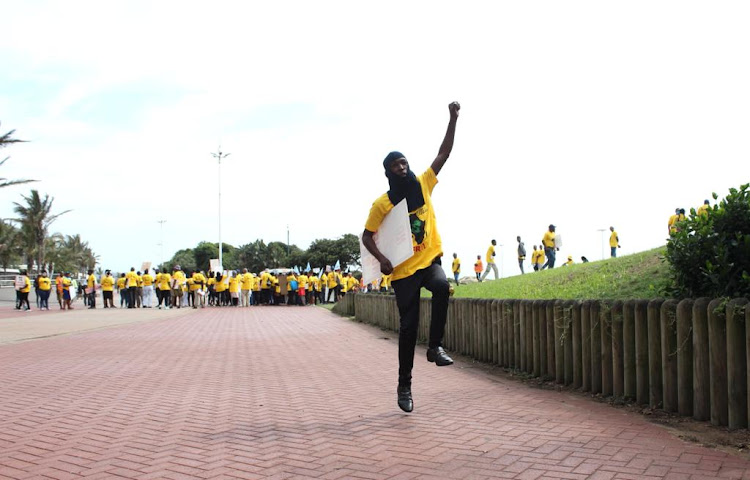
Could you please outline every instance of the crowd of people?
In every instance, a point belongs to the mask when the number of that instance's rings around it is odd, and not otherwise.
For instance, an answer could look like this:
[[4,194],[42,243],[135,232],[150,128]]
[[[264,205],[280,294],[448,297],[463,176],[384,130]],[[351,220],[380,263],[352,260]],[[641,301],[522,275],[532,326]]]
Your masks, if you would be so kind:
[[[308,270],[302,272],[289,269],[267,269],[256,274],[247,270],[218,272],[192,271],[184,272],[178,264],[171,272],[146,269],[142,272],[131,268],[129,272],[121,273],[116,277],[107,269],[99,279],[91,269],[80,282],[68,272],[56,274],[54,282],[44,270],[32,282],[27,271],[21,271],[16,279],[16,309],[30,311],[29,295],[33,287],[36,294],[37,308],[49,311],[49,298],[54,287],[59,307],[63,310],[73,309],[74,299],[82,298],[84,307],[92,309],[97,308],[97,299],[100,293],[104,308],[118,308],[114,302],[116,292],[119,297],[119,308],[151,308],[164,309],[189,307],[193,308],[266,305],[311,305],[337,302],[347,293],[364,289],[359,280],[351,272],[343,272],[339,269],[330,269],[320,272]],[[387,291],[387,280],[383,280],[381,288]]]

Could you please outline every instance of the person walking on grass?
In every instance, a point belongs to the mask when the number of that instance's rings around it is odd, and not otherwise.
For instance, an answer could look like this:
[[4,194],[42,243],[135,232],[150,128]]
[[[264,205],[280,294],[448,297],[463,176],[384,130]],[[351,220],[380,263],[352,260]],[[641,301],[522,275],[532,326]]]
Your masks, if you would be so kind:
[[460,267],[460,260],[457,255],[457,253],[453,253],[452,271],[456,285],[460,284],[459,283]]
[[619,241],[619,237],[613,226],[610,226],[610,231],[611,233],[609,241],[610,246],[611,250],[611,258],[615,258],[617,255],[617,249],[621,247]]
[[491,268],[493,271],[495,276],[495,280],[499,279],[498,269],[495,262],[496,251],[495,253],[496,240],[492,238],[491,243],[488,249],[486,254],[486,258],[487,266],[485,271],[480,280],[481,282],[485,279],[489,273]]
[[[420,292],[423,287],[432,292],[432,307],[427,360],[439,366],[448,366],[454,362],[441,347],[446,323],[450,288],[441,264],[442,246],[431,199],[432,192],[438,181],[437,176],[449,157],[453,147],[456,125],[460,106],[456,101],[448,105],[450,118],[446,133],[437,155],[429,168],[418,177],[413,173],[406,158],[402,153],[395,151],[388,154],[383,162],[390,189],[374,201],[367,219],[362,237],[363,244],[379,262],[382,274],[392,274],[392,283],[400,316],[399,339],[399,364],[397,394],[397,405],[405,412],[413,411],[412,384],[412,373],[419,320]],[[406,199],[412,233],[413,256],[395,267],[379,250],[373,237],[391,208]]]

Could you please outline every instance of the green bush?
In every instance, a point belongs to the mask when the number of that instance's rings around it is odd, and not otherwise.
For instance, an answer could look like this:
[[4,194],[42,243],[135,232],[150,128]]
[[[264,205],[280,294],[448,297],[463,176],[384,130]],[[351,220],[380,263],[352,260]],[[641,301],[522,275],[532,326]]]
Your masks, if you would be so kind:
[[[671,274],[674,284],[672,294],[682,297],[740,297],[750,295],[750,199],[749,184],[745,184],[738,189],[731,188],[728,196],[709,209],[707,215],[697,215],[695,210],[691,209],[690,215],[683,221],[677,224],[677,231],[670,234],[667,246],[666,258],[671,267]],[[718,198],[714,192],[713,199]]]

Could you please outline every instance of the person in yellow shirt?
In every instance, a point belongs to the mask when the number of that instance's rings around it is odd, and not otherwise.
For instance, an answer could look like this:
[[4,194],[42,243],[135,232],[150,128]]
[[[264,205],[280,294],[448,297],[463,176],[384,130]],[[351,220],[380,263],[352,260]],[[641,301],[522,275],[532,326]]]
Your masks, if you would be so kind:
[[174,307],[181,308],[182,304],[183,288],[186,282],[186,275],[181,269],[180,265],[176,265],[173,269],[170,288],[171,288],[171,306]]
[[209,270],[207,281],[206,283],[208,291],[208,306],[218,306],[217,298],[216,287],[217,282],[217,278],[215,273]]
[[297,279],[293,272],[289,272],[285,277],[286,283],[286,290],[287,294],[286,303],[289,305],[294,305],[296,302],[298,284]]
[[228,283],[224,281],[227,278],[225,274],[217,271],[216,278],[216,282],[215,286],[216,292],[216,306],[226,306],[228,303],[227,299],[228,293],[227,294]]
[[380,281],[380,292],[385,293],[389,293],[391,285],[391,275],[382,275]]
[[158,303],[159,301],[158,308],[161,309],[163,301],[164,309],[169,309],[171,302],[171,276],[168,272],[164,271],[158,273],[157,278]]
[[17,276],[16,282],[17,300],[15,309],[18,310],[31,311],[28,298],[31,288],[31,281],[26,270],[21,270],[19,273],[20,280]]
[[73,294],[71,290],[73,283],[70,272],[65,272],[62,282],[63,290],[63,296],[64,308],[69,310],[73,308],[71,304],[73,298]]
[[569,255],[567,259],[567,262],[564,263],[563,266],[569,266],[574,264],[573,258],[572,255]]
[[547,260],[541,268],[542,271],[545,268],[554,268],[556,252],[560,250],[556,246],[555,239],[556,225],[549,224],[548,231],[544,235],[542,241],[542,245],[544,249],[544,255],[546,256]]
[[534,271],[538,271],[541,266],[539,262],[539,256],[540,251],[538,249],[536,245],[533,245],[533,251],[531,259],[532,267]]
[[241,296],[241,307],[248,307],[250,304],[250,299],[252,288],[252,274],[248,272],[247,268],[244,268],[240,276]]
[[610,230],[611,234],[609,239],[609,243],[611,250],[611,258],[615,258],[617,255],[617,248],[621,248],[619,241],[619,237],[613,226],[610,226]]
[[141,277],[142,288],[143,304],[143,308],[152,308],[153,301],[154,283],[154,277],[149,273],[149,269],[145,269],[143,274]]
[[[329,303],[336,303],[339,291],[338,275],[334,271],[328,272],[327,277],[328,296],[327,301]],[[333,297],[333,300],[330,298]]]
[[710,207],[710,203],[708,199],[706,199],[703,204],[697,210],[697,215],[705,217],[708,216],[708,211]]
[[668,230],[670,235],[679,231],[678,223],[685,220],[685,209],[677,208],[674,215],[671,216],[668,222]]
[[97,280],[93,269],[89,269],[88,272],[86,287],[85,293],[88,304],[88,309],[95,309],[96,301],[96,292]]
[[252,286],[251,305],[255,306],[260,305],[261,295],[261,284],[260,275],[251,274],[252,276]]
[[274,305],[280,305],[284,303],[282,298],[281,291],[280,277],[283,278],[281,272],[278,276],[274,275],[271,275],[272,287],[274,297],[273,302]]
[[205,293],[204,288],[207,281],[203,273],[199,271],[194,271],[191,276],[191,286],[188,295],[192,297],[192,304],[193,308],[205,308]]
[[238,276],[236,271],[229,272],[230,278],[229,276],[228,290],[230,297],[231,306],[239,307],[240,284],[240,280]]
[[318,291],[319,303],[323,304],[327,303],[327,297],[326,292],[328,281],[328,276],[326,272],[321,268],[319,278],[319,289]]
[[127,307],[128,305],[128,292],[126,284],[127,281],[125,273],[121,273],[117,281],[116,285],[120,298],[120,308]]
[[[381,274],[391,274],[400,316],[399,341],[399,367],[397,393],[397,405],[405,412],[413,411],[413,402],[411,390],[413,362],[418,330],[421,288],[425,287],[432,292],[431,322],[427,355],[427,360],[439,366],[450,366],[453,362],[441,345],[444,336],[450,290],[446,276],[441,266],[442,244],[437,228],[435,215],[431,199],[432,192],[437,183],[437,177],[452,151],[457,119],[460,106],[456,101],[449,105],[450,119],[446,133],[437,155],[429,168],[419,177],[410,170],[408,161],[402,153],[395,151],[388,154],[382,163],[391,189],[374,201],[369,213],[362,236],[362,243],[380,263]],[[406,201],[412,233],[413,256],[395,267],[380,251],[373,237],[380,227],[385,216],[402,200]]]
[[48,300],[51,293],[51,288],[52,282],[48,275],[46,271],[42,271],[38,279],[38,283],[39,305],[40,310],[49,310]]
[[113,296],[114,290],[115,280],[112,276],[110,270],[106,270],[104,275],[101,279],[101,285],[104,308],[115,308],[113,302]]
[[354,293],[359,290],[360,285],[360,281],[352,274],[350,273],[349,272],[347,281],[348,283],[348,291],[352,293]]
[[491,268],[494,273],[496,281],[499,278],[498,269],[495,262],[496,251],[495,253],[496,240],[492,238],[491,244],[488,248],[486,255],[486,260],[487,264],[486,269],[484,273],[480,279],[480,282],[486,278],[490,271]]
[[460,260],[457,255],[457,253],[453,253],[453,259],[452,263],[451,270],[454,276],[454,280],[457,286],[459,284],[460,268]]
[[133,266],[131,269],[126,275],[126,285],[128,293],[128,304],[127,302],[128,308],[136,308],[136,297],[138,281],[138,276]]
[[307,305],[307,293],[309,278],[306,274],[308,272],[304,272],[297,276],[298,285],[297,298],[297,305]]

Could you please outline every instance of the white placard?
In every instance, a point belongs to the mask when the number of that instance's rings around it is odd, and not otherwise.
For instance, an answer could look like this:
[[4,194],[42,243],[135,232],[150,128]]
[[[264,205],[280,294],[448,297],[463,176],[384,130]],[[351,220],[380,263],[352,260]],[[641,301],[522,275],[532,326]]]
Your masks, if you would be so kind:
[[210,259],[210,270],[215,273],[219,272],[223,272],[223,268],[221,264],[219,263],[219,259]]
[[[412,236],[406,200],[405,199],[398,203],[385,217],[378,230],[373,236],[376,245],[380,251],[391,263],[395,267],[407,260],[413,256]],[[380,270],[380,263],[364,246],[360,236],[360,245],[363,280],[365,284],[369,283],[380,278],[382,274]]]
[[562,239],[561,235],[556,234],[554,238],[554,244],[557,249],[561,249],[563,245]]

